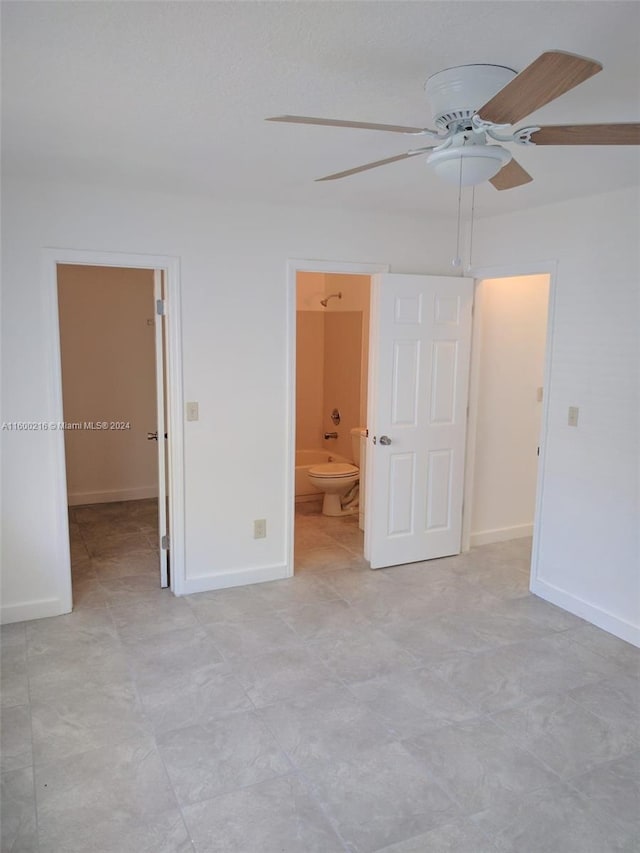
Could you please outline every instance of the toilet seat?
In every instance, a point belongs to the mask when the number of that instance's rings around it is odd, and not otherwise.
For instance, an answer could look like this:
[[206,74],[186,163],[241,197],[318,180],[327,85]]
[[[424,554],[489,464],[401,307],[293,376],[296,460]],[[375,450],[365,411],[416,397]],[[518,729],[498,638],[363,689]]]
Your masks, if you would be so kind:
[[351,477],[360,473],[358,467],[348,463],[323,463],[309,468],[309,475],[320,478],[336,478],[338,479]]

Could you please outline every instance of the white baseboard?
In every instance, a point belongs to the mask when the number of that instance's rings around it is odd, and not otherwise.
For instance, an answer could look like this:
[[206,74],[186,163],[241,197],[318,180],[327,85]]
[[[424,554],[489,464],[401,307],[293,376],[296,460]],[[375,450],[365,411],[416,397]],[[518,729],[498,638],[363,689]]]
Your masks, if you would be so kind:
[[158,486],[142,486],[127,489],[70,493],[68,496],[68,505],[73,506],[102,503],[148,499],[158,497]]
[[227,571],[219,574],[188,578],[184,581],[183,594],[189,594],[265,582],[287,578],[291,576],[290,572],[287,566],[283,564],[272,565]]
[[470,542],[471,547],[484,545],[533,536],[533,524],[525,524],[510,527],[474,532],[471,533]]
[[540,579],[532,578],[530,589],[536,595],[554,604],[633,645],[640,647],[640,626],[628,622]]
[[60,598],[31,601],[10,605],[3,605],[0,609],[0,624],[8,624],[61,615],[71,611],[64,606]]

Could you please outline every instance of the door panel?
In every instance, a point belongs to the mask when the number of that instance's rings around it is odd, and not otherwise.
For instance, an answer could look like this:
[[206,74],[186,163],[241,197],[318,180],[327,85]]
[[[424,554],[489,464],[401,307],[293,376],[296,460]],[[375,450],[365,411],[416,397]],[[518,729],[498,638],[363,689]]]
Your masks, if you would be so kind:
[[431,393],[429,420],[429,425],[453,425],[455,418],[456,386],[458,344],[456,340],[433,341],[432,354]]
[[446,529],[451,526],[451,497],[452,453],[448,450],[436,450],[428,452],[427,473],[427,508],[425,526],[425,530]]
[[415,453],[391,453],[389,463],[389,511],[388,536],[403,535],[411,532],[414,515],[413,500],[414,496],[415,464]]
[[[473,285],[473,279],[389,274],[374,276],[372,298],[372,378],[370,388],[369,435],[367,450],[367,518],[365,524],[365,553],[373,569],[460,553]],[[390,444],[380,443],[381,436],[389,436]]]
[[394,346],[392,421],[393,425],[406,425],[415,426],[417,422],[417,410],[416,403],[418,398],[417,391],[420,350],[419,342],[413,341],[395,341]]

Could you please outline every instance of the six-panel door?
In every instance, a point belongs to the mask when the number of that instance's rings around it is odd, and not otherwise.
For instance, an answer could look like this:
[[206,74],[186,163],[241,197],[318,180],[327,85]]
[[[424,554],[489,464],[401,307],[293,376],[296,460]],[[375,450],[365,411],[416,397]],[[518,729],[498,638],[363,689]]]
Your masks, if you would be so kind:
[[[367,511],[365,554],[373,569],[460,553],[462,513],[473,290],[473,279],[415,275],[381,274],[373,278],[372,299],[372,371],[369,407],[369,438],[367,448]],[[390,438],[390,444],[380,443],[381,435]]]

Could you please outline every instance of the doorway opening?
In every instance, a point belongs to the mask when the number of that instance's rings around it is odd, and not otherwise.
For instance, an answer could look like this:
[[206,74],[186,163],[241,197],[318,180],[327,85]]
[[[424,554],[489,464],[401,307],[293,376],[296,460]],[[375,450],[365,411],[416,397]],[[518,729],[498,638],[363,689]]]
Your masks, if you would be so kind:
[[[296,394],[296,277],[300,272],[370,274],[370,317],[366,424],[357,424],[366,428],[365,456],[364,523],[365,533],[362,563],[375,570],[410,563],[426,563],[433,559],[460,553],[461,547],[467,402],[471,337],[471,309],[473,298],[473,280],[469,278],[400,274],[392,274],[376,265],[336,265],[326,262],[289,261],[290,422],[290,571],[293,575],[294,559]],[[317,300],[322,308],[340,300],[339,291],[331,290]],[[322,478],[310,472],[311,485],[323,486]],[[342,516],[341,511],[329,511],[324,497],[324,516]],[[330,438],[332,429],[321,434]]]
[[[85,543],[77,528],[69,528],[69,496],[73,495],[73,515],[82,501],[92,501],[106,512],[122,500],[155,501],[158,507],[157,529],[151,508],[138,504],[136,532],[146,534],[150,548],[156,552],[158,562],[153,581],[157,588],[169,585],[175,595],[183,594],[185,584],[184,541],[184,485],[180,289],[178,261],[173,257],[65,249],[43,249],[44,262],[52,393],[49,402],[49,436],[55,449],[56,505],[56,533],[51,550],[61,614],[73,610],[71,551],[73,545],[76,562],[85,558],[90,549],[78,547],[77,542]],[[151,425],[136,423],[137,443],[147,446],[147,432],[157,431],[163,442],[158,442],[156,497],[148,498],[138,483],[91,489],[82,478],[82,467],[91,468],[101,449],[94,447],[75,468],[67,486],[66,434],[103,435],[103,450],[107,449],[110,432],[112,442],[126,434],[134,435],[134,422],[126,413],[101,411],[69,421],[63,398],[63,330],[59,315],[64,312],[58,300],[59,267],[104,268],[105,273],[117,268],[123,273],[135,270],[152,278],[152,302],[144,311],[144,335],[155,339],[155,377],[152,381],[158,403]],[[108,339],[106,315],[94,313],[94,322],[84,330],[84,338]],[[100,397],[100,389],[118,380],[84,378],[88,401],[93,406]],[[130,367],[117,340],[111,339],[108,357],[122,369]],[[161,547],[162,535],[167,548],[171,546],[171,571],[169,576],[167,554]],[[130,396],[125,403],[134,411],[138,400]],[[87,604],[91,605],[90,585],[86,585]],[[106,545],[101,556],[106,559],[110,557]],[[168,508],[169,521],[159,507]],[[166,495],[165,500],[157,502],[157,494]],[[94,515],[96,530],[102,520]],[[93,523],[87,512],[84,523]],[[148,444],[157,447],[152,437]],[[153,319],[154,329],[147,324]],[[73,327],[73,310],[70,321]]]
[[463,548],[509,542],[507,553],[512,554],[516,564],[529,574],[533,566],[532,553],[540,489],[540,477],[546,409],[546,391],[550,369],[549,317],[552,304],[552,276],[548,271],[531,274],[478,279],[476,283],[475,308],[465,495],[466,511],[463,532]]
[[294,510],[294,571],[298,573],[341,567],[364,567],[364,470],[369,352],[370,276],[345,273],[332,273],[299,270],[296,275],[296,332]]
[[73,601],[75,606],[91,606],[169,585],[165,428],[166,379],[164,370],[166,341],[162,310],[164,287],[160,270],[75,264],[57,264],[57,282],[65,456]]

